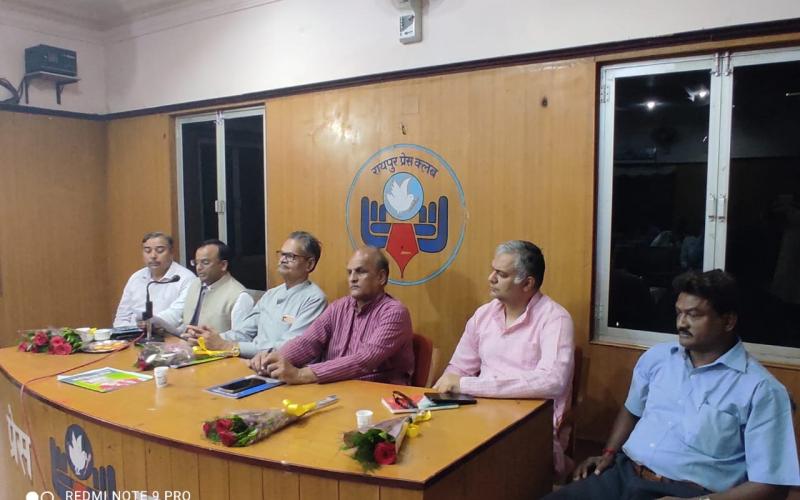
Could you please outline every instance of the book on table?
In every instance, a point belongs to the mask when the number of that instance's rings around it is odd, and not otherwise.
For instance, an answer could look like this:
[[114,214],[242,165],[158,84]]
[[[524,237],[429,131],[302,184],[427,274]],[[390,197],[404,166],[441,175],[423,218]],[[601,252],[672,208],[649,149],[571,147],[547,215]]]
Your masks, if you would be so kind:
[[381,399],[382,404],[393,414],[410,413],[427,410],[435,410],[454,409],[460,406],[457,404],[437,404],[433,403],[427,398],[421,394],[414,396],[410,396],[411,401],[418,407],[416,408],[409,408],[400,404],[391,397],[385,397]]
[[59,375],[57,378],[59,381],[101,393],[109,392],[152,379],[151,375],[121,370],[109,367],[105,367],[80,373],[68,375]]

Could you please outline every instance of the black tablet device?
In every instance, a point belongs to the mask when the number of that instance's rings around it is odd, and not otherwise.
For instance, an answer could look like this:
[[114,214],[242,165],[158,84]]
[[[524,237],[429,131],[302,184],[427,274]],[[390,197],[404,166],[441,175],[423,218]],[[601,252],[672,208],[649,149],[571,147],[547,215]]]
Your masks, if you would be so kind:
[[254,378],[245,378],[220,386],[219,390],[229,393],[239,393],[249,389],[263,385],[268,385],[264,379],[252,377]]
[[457,404],[461,405],[476,404],[477,400],[472,396],[465,394],[448,392],[444,393],[434,393],[426,392],[425,397],[435,404]]

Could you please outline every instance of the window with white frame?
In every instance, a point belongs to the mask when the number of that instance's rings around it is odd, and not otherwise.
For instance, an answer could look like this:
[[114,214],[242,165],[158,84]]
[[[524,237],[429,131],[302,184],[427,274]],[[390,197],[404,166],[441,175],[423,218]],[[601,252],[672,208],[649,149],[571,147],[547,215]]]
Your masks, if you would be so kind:
[[229,266],[231,274],[247,288],[265,290],[267,286],[266,277],[264,134],[264,107],[227,110],[182,117],[176,119],[176,139],[179,223],[182,260],[184,264],[193,258],[196,248],[206,239],[216,238],[228,243],[234,254]]
[[674,294],[670,285],[674,277],[687,270],[725,269],[736,276],[744,292],[739,332],[751,352],[763,359],[800,364],[800,48],[741,53],[727,53],[607,66],[601,70],[596,275],[594,336],[596,340],[647,346],[675,338]]

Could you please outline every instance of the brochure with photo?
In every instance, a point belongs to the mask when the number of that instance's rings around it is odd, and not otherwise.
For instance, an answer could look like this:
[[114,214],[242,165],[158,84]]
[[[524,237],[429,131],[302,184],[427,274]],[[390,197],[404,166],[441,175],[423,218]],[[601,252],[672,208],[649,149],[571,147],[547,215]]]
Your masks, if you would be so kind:
[[57,378],[59,381],[101,393],[109,392],[152,379],[151,375],[126,371],[108,367],[101,368],[71,375],[59,375]]

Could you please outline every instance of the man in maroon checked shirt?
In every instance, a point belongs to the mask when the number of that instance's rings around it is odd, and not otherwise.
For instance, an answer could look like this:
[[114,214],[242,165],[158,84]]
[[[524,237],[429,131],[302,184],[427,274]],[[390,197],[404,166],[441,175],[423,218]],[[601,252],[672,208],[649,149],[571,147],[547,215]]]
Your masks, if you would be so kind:
[[372,247],[357,249],[348,262],[347,271],[350,294],[333,302],[311,325],[303,334],[290,340],[278,350],[259,360],[253,359],[249,366],[259,374],[275,378],[290,384],[323,383],[352,379],[357,379],[398,384],[409,384],[414,365],[411,318],[406,307],[385,292],[389,271],[389,262],[381,251]]

